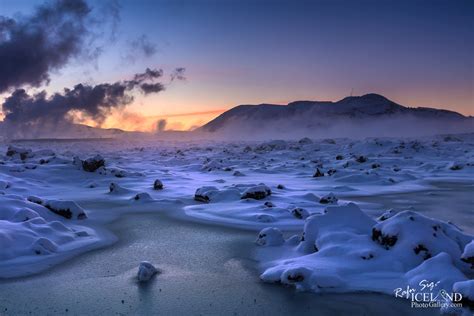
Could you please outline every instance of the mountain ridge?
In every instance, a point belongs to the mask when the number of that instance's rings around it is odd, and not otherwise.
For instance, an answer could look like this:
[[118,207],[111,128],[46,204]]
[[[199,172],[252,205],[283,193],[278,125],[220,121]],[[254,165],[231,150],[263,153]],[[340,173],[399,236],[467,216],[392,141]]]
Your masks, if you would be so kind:
[[[306,100],[290,102],[286,105],[271,104],[265,103],[254,105],[249,104],[239,105],[223,113],[214,119],[202,126],[197,130],[208,132],[217,132],[231,123],[235,124],[240,120],[247,124],[253,121],[257,124],[263,120],[267,123],[280,120],[289,122],[293,118],[298,118],[298,123],[303,123],[311,128],[311,119],[340,119],[344,118],[353,119],[408,117],[423,120],[439,120],[458,121],[472,120],[472,117],[468,117],[454,111],[427,107],[410,107],[398,104],[379,94],[371,93],[360,96],[349,96],[335,102],[331,101],[310,101]],[[258,129],[258,126],[250,126],[253,128]]]

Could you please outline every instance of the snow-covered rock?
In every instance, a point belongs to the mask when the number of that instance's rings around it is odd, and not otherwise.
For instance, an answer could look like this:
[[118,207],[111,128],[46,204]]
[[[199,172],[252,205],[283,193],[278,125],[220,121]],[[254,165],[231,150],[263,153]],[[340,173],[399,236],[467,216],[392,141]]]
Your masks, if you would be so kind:
[[118,183],[113,182],[109,184],[109,193],[116,194],[122,194],[130,192],[131,191],[119,185]]
[[323,172],[318,168],[317,168],[313,176],[314,177],[324,177],[324,172]]
[[98,168],[106,166],[105,165],[105,159],[99,154],[95,156],[82,161],[82,166],[83,170],[89,172],[93,172],[97,170]]
[[466,245],[463,252],[461,256],[461,260],[471,265],[471,269],[474,269],[474,240],[471,241],[471,242]]
[[278,246],[283,244],[284,240],[282,232],[277,228],[269,227],[270,228],[265,228],[261,230],[256,241],[257,245],[264,246]]
[[258,200],[263,199],[272,194],[271,189],[267,186],[263,184],[259,185],[250,187],[244,191],[241,197],[243,199],[254,199]]
[[145,202],[146,201],[151,201],[154,199],[150,196],[151,195],[145,192],[143,192],[135,195],[132,199],[132,200],[137,201]]
[[419,262],[430,258],[442,252],[446,252],[453,258],[460,258],[465,246],[473,239],[464,234],[452,225],[426,217],[413,211],[403,211],[375,225],[372,229],[372,234],[371,238],[382,246],[387,249],[392,249],[398,253],[399,259],[408,262]]
[[338,200],[338,199],[332,192],[320,198],[320,199],[319,203],[324,204],[337,204]]
[[310,214],[306,209],[298,207],[291,209],[291,214],[295,217],[299,219],[305,219],[310,216]]
[[201,202],[208,203],[212,201],[224,201],[235,200],[240,198],[240,194],[239,190],[235,188],[231,188],[220,190],[213,186],[204,186],[197,189],[194,196],[194,200]]
[[194,200],[201,202],[208,203],[210,202],[212,196],[214,196],[218,193],[218,189],[216,187],[212,186],[203,186],[205,187],[198,188],[195,193],[194,198]]
[[[472,240],[472,236],[465,234],[451,224],[432,219],[411,211],[404,211],[391,216],[378,223],[365,214],[356,204],[350,203],[343,206],[328,206],[323,213],[311,215],[306,220],[303,235],[300,242],[293,247],[284,241],[280,231],[268,228],[261,231],[257,240],[264,246],[267,242],[267,235],[271,235],[276,240],[270,261],[264,261],[265,270],[260,277],[264,282],[278,282],[294,286],[298,289],[319,292],[337,292],[374,291],[393,295],[394,288],[416,287],[423,280],[437,280],[443,289],[452,289],[454,283],[466,280],[464,263],[460,260],[462,251]],[[277,253],[279,259],[274,260]]]
[[33,196],[28,197],[28,201],[41,205],[45,207],[52,212],[67,219],[76,219],[80,220],[88,218],[85,210],[78,205],[74,201],[62,200],[44,200],[40,198]]
[[31,149],[27,149],[14,146],[10,145],[7,150],[6,155],[6,156],[10,157],[14,157],[17,156],[22,160],[26,160],[27,158],[31,158],[34,156]]

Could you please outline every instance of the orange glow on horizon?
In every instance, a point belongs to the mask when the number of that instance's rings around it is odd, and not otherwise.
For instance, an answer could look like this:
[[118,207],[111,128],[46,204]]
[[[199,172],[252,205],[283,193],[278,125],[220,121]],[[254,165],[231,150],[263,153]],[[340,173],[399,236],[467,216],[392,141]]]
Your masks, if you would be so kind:
[[[176,130],[183,131],[192,130],[205,124],[213,119],[222,113],[226,111],[226,109],[220,109],[218,110],[214,110],[194,112],[176,113],[171,114],[153,115],[148,116],[126,110],[124,111],[115,111],[99,126],[103,128],[118,128],[127,131],[133,131],[154,132],[158,130],[157,126],[158,122],[162,120],[164,121],[163,128],[165,130]],[[83,122],[88,125],[94,125],[94,122]]]

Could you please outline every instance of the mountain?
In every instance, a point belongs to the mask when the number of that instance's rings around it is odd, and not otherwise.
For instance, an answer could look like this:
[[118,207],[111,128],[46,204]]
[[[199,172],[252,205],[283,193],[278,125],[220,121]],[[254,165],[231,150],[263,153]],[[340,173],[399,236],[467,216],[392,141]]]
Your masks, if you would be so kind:
[[92,138],[111,138],[122,137],[132,133],[136,134],[140,132],[128,132],[118,129],[106,129],[88,126],[81,124],[65,123],[51,124],[47,126],[41,125],[30,125],[26,128],[22,126],[18,127],[12,124],[8,125],[3,122],[0,122],[0,139],[46,139],[50,138],[54,139],[83,138],[87,139]]
[[203,132],[236,134],[274,133],[284,136],[288,134],[323,136],[399,136],[422,135],[459,132],[474,132],[474,119],[453,111],[421,107],[415,108],[407,107],[396,103],[379,94],[367,94],[362,96],[351,96],[336,102],[324,101],[300,101],[292,102],[287,105],[264,104],[256,105],[239,105],[225,112],[199,129]]

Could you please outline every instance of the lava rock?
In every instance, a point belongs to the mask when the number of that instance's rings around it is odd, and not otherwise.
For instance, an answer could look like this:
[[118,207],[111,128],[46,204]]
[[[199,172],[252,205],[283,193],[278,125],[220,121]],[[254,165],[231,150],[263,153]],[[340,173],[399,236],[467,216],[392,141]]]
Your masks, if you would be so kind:
[[218,190],[216,187],[210,186],[203,186],[205,187],[198,188],[195,193],[194,198],[194,200],[199,201],[197,202],[209,203],[211,199],[211,195],[215,194]]
[[142,261],[144,262],[141,262],[138,269],[137,278],[139,282],[146,282],[150,280],[158,271],[151,263],[147,261]]
[[96,155],[96,156],[87,159],[83,161],[82,162],[82,166],[83,170],[89,172],[93,172],[97,170],[98,168],[103,167],[105,166],[105,162],[104,158],[100,155]]
[[267,186],[263,184],[260,185],[254,186],[249,188],[244,191],[241,197],[241,199],[249,199],[247,198],[259,200],[263,199],[272,194],[271,189]]
[[154,182],[153,189],[156,190],[161,190],[163,189],[163,185],[162,181],[161,181],[158,179],[157,178]]
[[328,176],[331,176],[337,172],[337,170],[335,169],[329,169],[327,172]]
[[324,174],[318,167],[316,171],[313,176],[314,177],[324,177]]
[[31,149],[27,149],[13,146],[9,146],[7,149],[6,156],[11,157],[16,155],[20,155],[19,156],[21,160],[25,160],[34,156],[32,153]]
[[383,235],[381,231],[373,227],[372,232],[372,237],[371,235],[372,240],[377,242],[381,245],[385,247],[383,248],[389,249],[395,245],[398,239],[398,237],[397,236]]
[[362,155],[361,155],[357,157],[356,158],[355,160],[359,163],[363,163],[367,162],[368,159],[366,159],[368,158]]
[[321,198],[319,202],[322,204],[337,204],[338,199],[337,198],[333,193],[331,193],[327,195],[322,197]]
[[275,204],[271,203],[273,202],[268,201],[264,203],[264,207],[265,206],[269,208],[275,207]]

